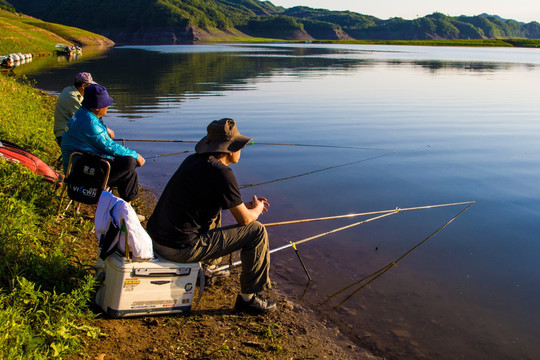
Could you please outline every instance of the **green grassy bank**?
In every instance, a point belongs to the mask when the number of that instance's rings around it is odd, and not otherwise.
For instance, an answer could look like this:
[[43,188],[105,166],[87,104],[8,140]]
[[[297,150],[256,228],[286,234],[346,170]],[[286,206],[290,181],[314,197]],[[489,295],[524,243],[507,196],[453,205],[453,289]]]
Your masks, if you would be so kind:
[[[52,185],[22,166],[8,162],[0,158],[0,261],[0,359],[40,359],[61,358],[82,352],[86,341],[97,336],[100,329],[89,325],[93,315],[87,307],[95,283],[86,263],[77,257],[77,239],[90,231],[94,224],[71,212],[61,219],[56,219],[56,209],[59,196]],[[29,150],[49,164],[53,163],[60,154],[52,133],[52,117],[55,99],[33,88],[10,77],[0,76],[0,139],[13,142]]]
[[30,53],[36,55],[52,55],[57,49],[55,44],[77,44],[81,46],[112,46],[114,43],[105,37],[83,30],[68,26],[46,22],[29,16],[0,9],[0,55],[6,55],[12,53]]

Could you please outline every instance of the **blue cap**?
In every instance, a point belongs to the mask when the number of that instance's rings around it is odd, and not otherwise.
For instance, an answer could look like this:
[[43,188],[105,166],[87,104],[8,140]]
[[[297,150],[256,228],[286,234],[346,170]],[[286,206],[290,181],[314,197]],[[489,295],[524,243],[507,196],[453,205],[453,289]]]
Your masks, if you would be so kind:
[[109,95],[105,87],[98,84],[94,84],[89,86],[84,89],[84,97],[81,105],[88,109],[100,109],[105,108],[109,106],[113,103],[113,99]]

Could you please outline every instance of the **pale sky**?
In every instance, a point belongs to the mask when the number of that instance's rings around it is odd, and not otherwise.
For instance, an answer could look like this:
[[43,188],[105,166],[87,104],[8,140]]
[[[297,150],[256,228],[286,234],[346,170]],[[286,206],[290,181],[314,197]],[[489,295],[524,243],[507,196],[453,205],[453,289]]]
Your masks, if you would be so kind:
[[401,17],[405,19],[413,19],[437,12],[452,16],[466,15],[471,16],[487,13],[491,15],[498,15],[506,19],[512,19],[522,22],[540,21],[540,0],[447,0],[443,1],[437,0],[269,0],[275,5],[287,8],[301,5],[313,8],[322,8],[332,10],[348,10],[367,15],[371,15],[381,19],[387,19],[393,17]]

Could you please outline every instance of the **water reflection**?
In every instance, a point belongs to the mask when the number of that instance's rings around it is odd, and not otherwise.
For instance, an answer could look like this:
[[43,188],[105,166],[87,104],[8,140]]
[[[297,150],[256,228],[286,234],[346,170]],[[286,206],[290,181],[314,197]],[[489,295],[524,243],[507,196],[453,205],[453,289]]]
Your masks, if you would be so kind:
[[468,63],[460,62],[433,61],[414,61],[413,65],[428,69],[432,72],[436,72],[437,70],[450,69],[466,70],[474,72],[480,72],[501,70],[510,68],[513,65],[507,64],[496,63],[480,62],[472,62]]
[[[423,240],[404,253],[398,258],[374,272],[346,286],[340,290],[327,297],[325,301],[323,301],[321,305],[326,304],[348,290],[354,288],[344,299],[340,301],[337,305],[333,306],[333,310],[340,308],[356,294],[360,291],[368,286],[383,275],[388,271],[396,267],[398,263],[408,256],[414,251],[433,237],[475,204],[471,202],[463,209],[453,217],[432,233]],[[399,209],[396,209],[396,213],[398,213]],[[376,246],[376,251],[379,251]],[[376,217],[375,219],[380,217]]]
[[[56,69],[64,68],[68,69],[76,64],[83,64],[88,61],[95,60],[102,58],[110,49],[101,47],[86,47],[83,54],[41,56],[33,58],[33,61],[24,65],[23,67],[17,68],[13,71],[19,76],[24,75],[30,78],[40,77],[39,86],[48,91],[56,88],[54,79],[49,78],[47,75],[54,71],[57,77]],[[76,72],[70,74],[70,82],[72,82]],[[59,93],[62,88],[57,91]]]
[[[48,57],[36,63],[36,67],[24,69],[24,73],[30,77],[39,75],[41,88],[51,88],[55,80],[48,77],[46,73],[40,73],[40,69],[61,66],[65,66],[65,71],[53,73],[55,77],[71,78],[74,73],[81,71],[91,72],[97,81],[107,86],[115,101],[111,108],[116,110],[120,117],[136,119],[164,111],[172,106],[179,106],[187,100],[209,95],[218,96],[227,91],[246,91],[255,90],[257,84],[278,75],[284,75],[299,78],[319,77],[331,74],[352,72],[362,68],[366,70],[384,64],[395,66],[410,65],[432,72],[446,69],[463,70],[480,73],[507,69],[517,64],[473,61],[469,62],[458,61],[373,58],[373,53],[381,51],[354,48],[263,45],[233,45],[187,46],[127,46],[104,51],[100,49],[85,49],[84,54],[77,58],[64,59],[65,63],[54,64],[56,57]],[[63,75],[68,70],[70,75]],[[398,55],[405,52],[394,52]]]
[[[345,61],[337,59],[294,57],[279,57],[239,56],[232,46],[226,51],[202,53],[142,52],[136,49],[126,48],[117,49],[109,55],[107,68],[101,70],[100,76],[105,79],[114,94],[117,108],[124,116],[137,117],[141,110],[148,112],[159,111],[161,105],[181,103],[188,98],[210,95],[218,95],[222,92],[233,90],[239,91],[254,90],[257,79],[268,78],[285,69],[294,70],[300,77],[304,73],[318,71],[315,69],[343,69],[354,68],[361,65],[363,60]],[[135,81],[129,81],[129,90],[122,84],[126,76],[136,75]],[[266,51],[265,55],[273,54],[273,51]],[[275,50],[279,53],[284,50]]]

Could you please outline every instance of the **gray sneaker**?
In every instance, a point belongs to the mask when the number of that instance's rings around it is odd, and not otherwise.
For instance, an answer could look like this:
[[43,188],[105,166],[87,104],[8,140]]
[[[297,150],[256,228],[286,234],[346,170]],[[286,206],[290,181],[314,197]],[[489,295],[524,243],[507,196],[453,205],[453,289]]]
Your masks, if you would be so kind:
[[257,294],[254,295],[251,301],[245,301],[240,294],[238,294],[235,302],[234,310],[238,312],[244,312],[252,314],[262,314],[271,312],[276,310],[276,303],[273,301],[264,298]]

